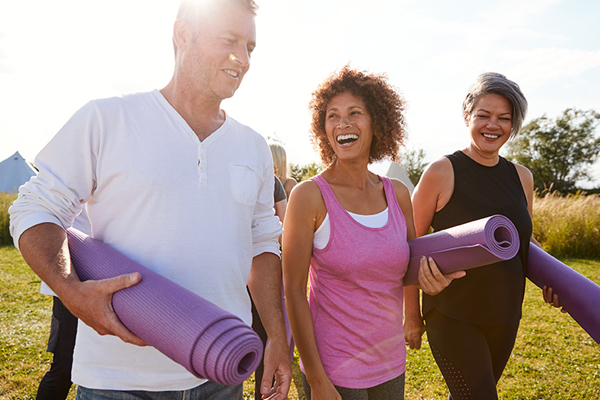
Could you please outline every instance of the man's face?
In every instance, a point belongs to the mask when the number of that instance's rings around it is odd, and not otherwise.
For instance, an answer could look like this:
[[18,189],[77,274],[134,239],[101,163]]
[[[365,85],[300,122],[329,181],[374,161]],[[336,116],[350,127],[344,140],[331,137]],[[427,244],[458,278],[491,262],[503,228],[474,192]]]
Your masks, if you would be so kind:
[[213,8],[210,13],[197,22],[197,34],[182,48],[180,77],[192,92],[219,101],[233,96],[250,66],[251,53],[256,45],[256,29],[253,15],[241,5],[221,3]]

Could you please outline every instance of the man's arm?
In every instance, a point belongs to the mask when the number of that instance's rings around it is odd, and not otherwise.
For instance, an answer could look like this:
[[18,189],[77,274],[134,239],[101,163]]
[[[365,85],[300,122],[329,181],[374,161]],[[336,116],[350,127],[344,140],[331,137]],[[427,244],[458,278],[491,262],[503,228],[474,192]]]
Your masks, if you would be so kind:
[[266,252],[254,257],[248,284],[252,297],[266,331],[269,339],[264,356],[264,373],[261,385],[261,393],[263,397],[275,400],[282,400],[286,398],[291,381],[292,375],[283,311],[281,287],[282,281],[280,259],[276,254]]
[[114,335],[126,342],[138,345],[147,345],[144,341],[129,331],[120,321],[112,308],[112,296],[114,292],[134,285],[140,281],[141,277],[138,273],[120,276],[105,280],[81,282],[71,266],[67,240],[65,231],[57,225],[52,223],[43,223],[34,226],[24,231],[19,238],[19,247],[24,259],[34,272],[54,291],[69,310],[78,318],[102,335]]

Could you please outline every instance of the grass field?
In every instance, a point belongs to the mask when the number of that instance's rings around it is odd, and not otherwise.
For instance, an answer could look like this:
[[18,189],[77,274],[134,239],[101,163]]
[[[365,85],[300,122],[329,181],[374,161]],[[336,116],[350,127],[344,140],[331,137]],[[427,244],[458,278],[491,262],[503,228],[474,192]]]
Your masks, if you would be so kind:
[[[600,348],[568,315],[563,314],[543,303],[539,289],[528,283],[524,306],[524,316],[515,349],[499,385],[499,392],[502,399],[600,399]],[[40,279],[27,267],[13,246],[0,247],[0,399],[34,399],[38,383],[50,363],[50,356],[45,350],[51,314],[51,298],[39,294]],[[406,399],[447,399],[447,392],[442,378],[425,341],[424,349],[408,352],[406,380]],[[596,282],[600,283],[600,262],[575,259],[567,259],[566,263]],[[294,365],[295,375],[289,398],[294,399],[303,398],[299,380],[297,360]],[[245,386],[245,398],[252,398],[253,384],[250,379]],[[75,390],[71,389],[69,399],[75,399]]]

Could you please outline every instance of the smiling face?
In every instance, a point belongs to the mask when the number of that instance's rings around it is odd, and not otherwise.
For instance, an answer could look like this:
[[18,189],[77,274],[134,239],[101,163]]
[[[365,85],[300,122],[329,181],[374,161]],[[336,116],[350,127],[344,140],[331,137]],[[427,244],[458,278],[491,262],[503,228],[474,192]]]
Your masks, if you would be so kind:
[[472,158],[482,157],[486,159],[497,157],[500,149],[508,140],[510,137],[512,126],[512,108],[510,102],[503,96],[496,94],[489,94],[480,98],[476,103],[471,114],[464,114],[465,122],[470,132],[471,142],[469,149]]
[[[178,43],[178,78],[188,89],[192,93],[197,93],[207,98],[219,101],[233,96],[250,66],[250,56],[256,44],[256,31],[254,18],[251,12],[240,5],[224,2],[213,7],[198,21],[177,20],[184,32],[181,37],[186,38]],[[198,28],[194,31],[192,24]]]
[[343,92],[333,97],[329,102],[326,110],[325,121],[325,130],[329,142],[336,155],[339,160],[363,158],[368,162],[373,135],[372,130],[372,119],[362,98],[349,92]]

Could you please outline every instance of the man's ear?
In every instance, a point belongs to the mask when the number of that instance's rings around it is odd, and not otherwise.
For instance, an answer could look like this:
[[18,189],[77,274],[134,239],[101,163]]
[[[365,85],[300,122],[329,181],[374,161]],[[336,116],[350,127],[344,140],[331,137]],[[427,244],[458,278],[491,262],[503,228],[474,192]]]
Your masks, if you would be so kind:
[[175,21],[173,29],[173,41],[178,50],[184,49],[187,44],[192,40],[192,32],[189,24],[187,20],[179,18]]

